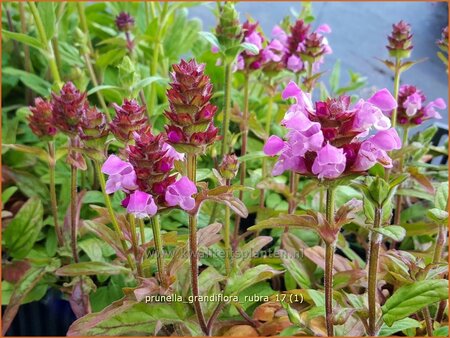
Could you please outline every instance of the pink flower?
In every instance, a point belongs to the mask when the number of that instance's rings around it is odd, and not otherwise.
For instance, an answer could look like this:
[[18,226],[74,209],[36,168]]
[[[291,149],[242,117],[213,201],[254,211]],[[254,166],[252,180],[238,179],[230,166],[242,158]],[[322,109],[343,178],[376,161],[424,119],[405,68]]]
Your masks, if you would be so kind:
[[129,197],[128,203],[126,207],[128,213],[132,214],[136,217],[140,219],[147,217],[150,217],[155,215],[157,211],[157,207],[153,199],[152,195],[138,190],[134,191]]
[[273,135],[269,137],[269,138],[266,142],[263,148],[264,153],[269,156],[274,156],[281,152],[284,147],[285,142],[279,137],[275,135]]
[[[446,104],[442,98],[438,98],[426,104],[426,98],[423,92],[413,85],[402,85],[399,90],[398,101],[397,122],[402,125],[419,125],[425,121],[433,118],[440,119],[441,115],[437,112],[435,108],[440,109],[446,109]],[[387,113],[391,115],[392,111]]]
[[285,99],[291,98],[295,98],[296,102],[300,109],[306,112],[306,111],[310,111],[314,108],[313,107],[310,94],[303,92],[294,81],[290,81],[282,93],[282,98]]
[[288,170],[304,174],[308,172],[303,157],[293,155],[290,145],[287,142],[285,147],[274,166],[272,171],[272,175],[277,176],[282,174],[283,172]]
[[344,172],[346,163],[346,158],[344,155],[343,149],[336,148],[328,143],[317,153],[317,157],[314,161],[312,168],[312,172],[320,179],[326,178],[327,179],[333,179],[338,177]]
[[136,183],[136,174],[134,170],[132,165],[128,162],[122,160],[115,155],[110,155],[101,168],[102,172],[110,176],[109,177],[106,183],[106,193],[110,194],[120,190],[127,192],[137,189],[138,187]]
[[392,168],[392,161],[386,152],[396,149],[400,149],[402,144],[397,132],[394,128],[388,130],[379,132],[362,143],[356,158],[355,162],[352,167],[352,171],[364,171],[369,169],[377,163],[379,163],[387,168]]
[[195,199],[191,196],[197,193],[197,189],[194,183],[186,177],[182,177],[181,179],[174,183],[169,186],[166,191],[165,198],[168,205],[171,206],[179,205],[183,209],[187,211],[192,210],[195,206]]
[[321,127],[319,123],[311,123],[311,125],[306,131],[291,130],[288,135],[289,140],[292,150],[292,154],[295,156],[303,156],[308,151],[318,151],[322,148],[324,140],[324,136],[322,132]]
[[402,107],[406,109],[406,113],[408,116],[412,116],[416,114],[418,110],[422,109],[422,99],[420,95],[416,92],[406,98],[405,102],[404,102]]
[[447,108],[446,107],[445,101],[441,98],[439,98],[435,100],[430,102],[425,106],[424,111],[424,118],[428,119],[431,118],[435,118],[440,119],[443,117],[433,108],[443,109]]
[[397,107],[397,103],[394,98],[389,91],[385,88],[378,91],[371,97],[366,101],[378,107],[380,110],[385,111],[390,111],[396,108]]

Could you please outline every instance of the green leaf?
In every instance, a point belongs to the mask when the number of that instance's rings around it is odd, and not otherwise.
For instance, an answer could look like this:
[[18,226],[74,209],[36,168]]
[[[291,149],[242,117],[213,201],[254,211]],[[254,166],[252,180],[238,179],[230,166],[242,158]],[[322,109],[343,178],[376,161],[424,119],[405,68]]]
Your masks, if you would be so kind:
[[16,186],[12,186],[7,188],[2,192],[2,203],[3,205],[7,203],[11,197],[18,189]]
[[51,90],[51,84],[47,81],[40,77],[32,73],[29,73],[25,71],[10,67],[5,67],[7,68],[2,69],[2,73],[18,77],[23,84],[37,93],[42,96],[48,96]]
[[13,32],[5,30],[2,29],[2,36],[8,38],[13,39],[17,41],[32,47],[39,49],[44,49],[45,46],[37,39],[26,34],[18,33]]
[[56,275],[61,276],[69,276],[92,275],[103,274],[112,275],[124,273],[130,273],[129,269],[123,266],[113,264],[104,262],[83,262],[81,263],[75,263],[64,266],[60,268],[56,271]]
[[3,148],[8,149],[12,149],[21,152],[31,154],[37,157],[41,160],[45,162],[48,162],[48,153],[41,148],[37,147],[24,145],[20,144],[3,144]]
[[448,298],[448,280],[422,280],[409,285],[402,286],[394,292],[394,293],[386,302],[382,307],[383,317],[385,323],[390,327],[397,321],[407,317],[410,315],[431,304]]
[[277,217],[270,218],[266,220],[259,222],[255,225],[247,229],[251,231],[273,228],[283,228],[287,226],[294,228],[317,229],[318,224],[314,217],[307,215],[296,215],[284,214]]
[[255,284],[261,281],[272,278],[276,275],[281,274],[281,272],[274,269],[268,265],[262,264],[255,267],[246,270],[242,273],[236,270],[237,269],[233,270],[231,275],[228,279],[228,282],[224,292],[225,295],[238,295],[242,291]]
[[36,241],[42,227],[43,209],[42,203],[40,199],[36,197],[32,197],[26,202],[8,225],[4,232],[5,247],[8,249],[8,254],[17,259],[21,259],[27,256],[33,247]]
[[108,89],[120,89],[120,87],[112,85],[100,85],[95,87],[94,87],[87,92],[88,97],[89,96],[97,92],[102,91]]
[[379,228],[373,228],[372,230],[381,234],[393,240],[398,242],[403,240],[406,234],[406,230],[402,227],[397,225],[389,225]]
[[280,255],[282,262],[283,260],[283,265],[286,269],[292,276],[299,286],[304,289],[311,288],[311,281],[308,274],[307,270],[297,258],[293,257],[283,250],[280,250]]
[[216,36],[210,32],[202,31],[198,33],[200,34],[199,35],[211,44],[216,47],[220,50],[221,48],[220,44]]
[[254,151],[256,152],[249,153],[245,155],[241,156],[238,158],[239,162],[240,163],[256,159],[262,158],[268,156],[266,155],[265,155],[263,151]]
[[448,212],[437,208],[431,208],[433,209],[428,210],[427,215],[429,218],[438,224],[447,224],[448,216]]
[[151,76],[141,80],[132,86],[131,91],[133,92],[137,92],[153,83],[154,82],[167,83],[167,79],[165,79],[159,76]]
[[198,326],[192,318],[193,312],[192,307],[187,304],[181,303],[150,303],[138,302],[130,300],[120,300],[112,304],[100,312],[89,314],[80,318],[71,325],[68,332],[68,336],[89,336],[93,335],[106,336],[141,336],[150,334],[155,336],[161,324],[177,324],[187,328],[192,336],[197,336],[202,334]]
[[55,32],[56,26],[55,7],[54,9],[55,3],[53,2],[39,2],[37,6],[40,14],[46,35],[48,41],[50,41],[53,37]]
[[389,327],[385,324],[383,324],[379,333],[379,336],[391,336],[404,330],[412,328],[417,328],[421,326],[419,322],[418,321],[411,318],[405,318],[403,319],[395,322],[392,326],[393,327]]
[[257,55],[259,52],[259,48],[255,45],[251,43],[243,42],[240,46],[245,50],[254,55]]
[[435,207],[445,211],[449,208],[447,208],[448,202],[448,194],[449,186],[448,182],[444,182],[439,185],[436,191],[436,193],[434,203],[435,203]]
[[341,64],[339,58],[335,63],[333,67],[333,69],[330,75],[329,84],[330,82],[330,87],[333,93],[334,93],[338,90],[339,86],[340,72],[340,66]]

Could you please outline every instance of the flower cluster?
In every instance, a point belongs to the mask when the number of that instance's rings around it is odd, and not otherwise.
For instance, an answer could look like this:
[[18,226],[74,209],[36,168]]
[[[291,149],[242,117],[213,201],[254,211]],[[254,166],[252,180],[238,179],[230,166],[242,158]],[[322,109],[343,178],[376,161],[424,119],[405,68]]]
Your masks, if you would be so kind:
[[242,31],[241,26],[239,20],[239,15],[234,6],[233,2],[225,2],[221,7],[220,11],[219,20],[218,24],[216,28],[216,35],[219,43],[222,49],[226,56],[235,57],[235,53],[233,49],[238,46],[241,41],[242,37]]
[[289,36],[280,26],[275,26],[272,31],[273,39],[268,45],[264,52],[265,59],[267,63],[276,63],[282,61],[286,68],[296,73],[304,71],[306,68],[305,61],[313,65],[313,69],[317,71],[319,66],[323,61],[323,56],[332,52],[327,40],[323,34],[330,33],[331,31],[330,27],[325,24],[318,27],[315,31],[311,31],[311,26],[307,24],[302,20],[297,20],[293,26],[291,26]]
[[[270,156],[280,155],[272,171],[272,175],[279,175],[288,169],[306,175],[315,176],[321,179],[335,179],[346,174],[365,172],[378,162],[388,169],[393,166],[392,161],[386,152],[401,148],[401,142],[395,129],[391,128],[390,121],[383,113],[390,111],[396,107],[395,98],[385,89],[381,90],[365,101],[361,99],[354,106],[350,106],[350,97],[344,96],[317,102],[313,105],[309,94],[304,93],[294,82],[290,82],[281,95],[286,99],[293,97],[296,102],[290,107],[282,121],[282,125],[289,130],[285,141],[277,136],[271,136],[264,146],[264,152]],[[370,129],[375,129],[376,133],[369,136]]]
[[134,19],[130,14],[125,12],[122,12],[116,17],[115,22],[116,26],[119,31],[126,32],[130,31],[133,27],[135,23]]
[[441,115],[434,108],[443,109],[447,108],[443,98],[438,98],[426,104],[426,98],[422,91],[412,85],[402,85],[400,88],[398,97],[397,122],[402,125],[411,125],[413,126],[422,124],[425,121],[434,118],[440,119]]
[[180,152],[193,153],[203,153],[207,146],[215,142],[218,138],[218,130],[214,125],[214,116],[218,108],[210,103],[212,94],[212,85],[209,77],[204,74],[204,64],[199,64],[193,59],[187,62],[183,60],[178,64],[173,65],[173,71],[171,75],[172,82],[170,84],[171,88],[167,91],[167,95],[169,103],[169,111],[165,111],[165,116],[169,119],[170,123],[166,128],[168,143]]
[[145,128],[148,124],[148,120],[146,115],[144,106],[140,106],[136,100],[131,100],[125,99],[122,105],[120,106],[114,103],[113,102],[113,107],[116,113],[115,117],[110,124],[111,131],[116,138],[126,144],[133,138],[133,132],[141,130]]
[[110,155],[102,167],[102,172],[109,175],[106,185],[106,190],[108,194],[121,190],[127,194],[122,204],[127,211],[139,218],[154,216],[159,208],[178,205],[186,210],[194,209],[195,201],[192,195],[197,192],[196,185],[184,177],[177,181],[177,174],[172,172],[174,168],[174,160],[184,160],[184,155],[177,152],[166,142],[165,134],[154,135],[149,125],[145,129],[133,133],[134,144],[128,144],[125,153],[126,161],[115,155]]
[[412,41],[411,26],[407,23],[402,20],[402,21],[392,25],[392,30],[391,35],[388,36],[388,40],[389,44],[386,46],[389,52],[392,57],[401,58],[408,58],[410,55],[413,48]]
[[57,129],[55,127],[52,122],[52,107],[51,103],[39,97],[34,100],[34,107],[29,107],[31,114],[28,118],[29,125],[34,134],[39,137],[44,138],[51,138],[57,133]]
[[89,104],[86,98],[86,93],[81,93],[72,82],[67,82],[62,88],[59,94],[52,93],[51,106],[52,104],[52,122],[57,129],[66,134],[73,136],[78,134],[82,117],[89,108]]
[[261,32],[258,30],[259,26],[258,22],[252,23],[248,20],[242,25],[243,37],[243,42],[252,44],[258,49],[258,53],[256,54],[246,50],[239,54],[237,58],[236,67],[237,70],[255,70],[260,68],[265,61],[265,55],[263,49],[264,38]]
[[100,144],[104,144],[109,132],[105,115],[94,107],[90,107],[86,97],[86,93],[82,93],[74,86],[72,82],[66,82],[58,94],[52,92],[52,97],[49,102],[39,97],[35,99],[34,107],[30,107],[31,114],[28,118],[30,128],[38,136],[43,138],[54,136],[58,130],[66,134],[72,138],[81,139],[85,147],[89,148],[96,147]]

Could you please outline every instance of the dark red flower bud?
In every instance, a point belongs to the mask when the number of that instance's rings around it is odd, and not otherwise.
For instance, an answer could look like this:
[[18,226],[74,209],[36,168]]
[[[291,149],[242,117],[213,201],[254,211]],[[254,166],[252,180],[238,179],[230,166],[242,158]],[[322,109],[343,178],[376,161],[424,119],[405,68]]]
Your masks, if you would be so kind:
[[[299,46],[301,46],[304,42],[309,33],[310,25],[304,23],[302,19],[296,21],[294,25],[290,29],[290,34],[287,39],[287,50],[284,55],[283,58],[284,63],[287,68],[288,61],[291,56],[295,56],[300,57],[299,50]],[[297,70],[301,71],[305,68]]]
[[217,131],[213,124],[213,119],[217,108],[209,102],[212,95],[212,85],[208,76],[204,74],[204,64],[199,64],[193,59],[188,62],[182,60],[180,64],[173,65],[173,71],[171,77],[173,81],[170,85],[171,87],[167,92],[170,110],[165,112],[166,117],[170,120],[170,125],[166,126],[166,130],[169,143],[181,152],[186,152],[199,153],[204,152],[206,146],[217,140]]
[[105,142],[109,132],[109,129],[106,122],[106,118],[105,114],[101,112],[95,107],[91,107],[85,111],[82,117],[79,128],[79,135],[81,140],[83,141],[84,147],[88,154],[93,158],[101,160],[104,159],[104,148]]
[[388,36],[388,40],[389,44],[386,46],[389,52],[392,57],[401,58],[408,58],[410,55],[413,48],[412,41],[411,26],[407,23],[402,20],[402,21],[392,25],[393,31],[392,29],[391,35]]
[[135,145],[129,145],[126,149],[128,160],[132,165],[136,173],[139,190],[152,194],[159,205],[164,205],[165,201],[164,197],[166,188],[171,184],[175,182],[175,176],[170,176],[170,172],[173,168],[175,159],[169,155],[166,144],[166,137],[163,133],[156,136],[152,134],[150,125],[144,129],[133,133]]
[[125,99],[122,105],[120,106],[114,103],[113,106],[116,112],[116,115],[110,124],[111,131],[117,139],[125,143],[126,143],[133,138],[133,132],[146,128],[148,125],[148,120],[145,114],[145,107],[138,104],[136,100],[131,100]]
[[48,138],[52,137],[56,134],[57,130],[52,122],[52,107],[51,103],[39,97],[34,100],[34,107],[30,106],[31,115],[28,116],[29,125],[34,134],[42,138]]
[[82,93],[76,88],[72,82],[67,82],[60,91],[59,95],[52,93],[52,98],[51,102],[53,111],[53,122],[54,126],[64,133],[73,136],[77,134],[78,132],[81,119],[84,113],[89,107],[86,97],[86,93]]
[[115,22],[118,30],[121,31],[126,32],[130,31],[133,27],[135,22],[134,18],[128,13],[124,12],[122,12],[116,17]]

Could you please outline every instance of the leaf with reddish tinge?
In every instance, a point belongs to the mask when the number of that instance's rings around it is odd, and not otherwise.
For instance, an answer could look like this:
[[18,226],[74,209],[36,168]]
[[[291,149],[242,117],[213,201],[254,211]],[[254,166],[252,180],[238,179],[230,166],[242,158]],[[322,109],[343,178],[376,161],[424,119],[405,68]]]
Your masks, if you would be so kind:
[[[304,255],[318,266],[323,269],[325,268],[325,249],[320,246],[315,246],[304,250]],[[344,271],[353,269],[353,267],[349,261],[345,258],[339,255],[335,255],[334,260],[334,266],[333,268],[335,272]]]
[[112,275],[124,273],[130,273],[129,269],[123,266],[118,265],[114,265],[110,263],[102,262],[83,262],[79,263],[75,263],[64,266],[60,268],[56,271],[56,275],[61,276],[70,276],[93,275],[104,274],[108,275]]

